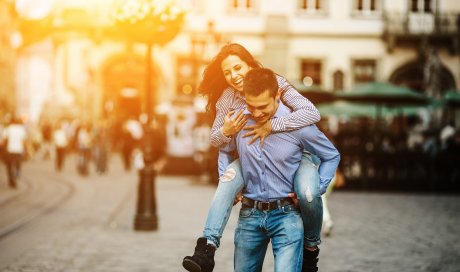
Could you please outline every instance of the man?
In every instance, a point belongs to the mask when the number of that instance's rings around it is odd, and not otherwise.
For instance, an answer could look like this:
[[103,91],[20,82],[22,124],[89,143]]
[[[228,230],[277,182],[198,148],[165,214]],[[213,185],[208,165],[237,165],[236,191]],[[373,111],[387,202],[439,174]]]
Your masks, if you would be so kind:
[[9,185],[12,189],[17,187],[17,179],[20,178],[21,166],[22,160],[26,150],[25,146],[26,146],[27,133],[25,128],[20,119],[14,116],[13,117],[10,124],[5,130],[3,136],[6,142],[5,151],[6,149],[6,161]]
[[[271,240],[275,259],[275,271],[291,272],[302,271],[302,261],[312,263],[314,267],[306,268],[310,271],[317,271],[316,264],[318,251],[306,251],[306,256],[302,256],[303,248],[303,226],[299,210],[295,207],[293,199],[288,197],[294,190],[294,177],[300,163],[303,150],[307,150],[318,157],[321,161],[319,172],[321,178],[320,191],[324,192],[334,175],[340,159],[340,155],[334,146],[316,126],[312,125],[301,129],[288,132],[272,134],[265,139],[263,146],[259,144],[247,144],[252,139],[243,137],[243,132],[238,133],[228,146],[226,151],[231,152],[237,150],[240,157],[245,185],[244,183],[242,206],[235,235],[235,271],[242,272],[261,271],[266,250]],[[275,75],[270,69],[258,68],[250,70],[245,77],[243,89],[246,97],[247,109],[244,114],[251,114],[247,125],[262,124],[272,118],[278,118],[290,113],[289,109],[280,102],[280,95]]]

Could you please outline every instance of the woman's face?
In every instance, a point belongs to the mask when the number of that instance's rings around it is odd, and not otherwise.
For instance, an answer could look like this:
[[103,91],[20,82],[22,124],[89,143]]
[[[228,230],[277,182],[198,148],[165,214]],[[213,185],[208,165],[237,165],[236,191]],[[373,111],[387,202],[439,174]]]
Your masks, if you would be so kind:
[[247,63],[240,59],[240,57],[236,55],[230,55],[224,59],[221,64],[221,68],[224,76],[228,84],[232,87],[239,92],[243,92],[243,80],[246,74],[251,68]]

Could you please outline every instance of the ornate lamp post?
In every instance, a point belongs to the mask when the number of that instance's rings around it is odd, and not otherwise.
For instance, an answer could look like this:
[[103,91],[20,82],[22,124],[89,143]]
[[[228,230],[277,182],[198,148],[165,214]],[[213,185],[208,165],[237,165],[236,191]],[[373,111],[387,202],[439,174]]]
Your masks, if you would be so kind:
[[115,7],[112,14],[118,28],[126,34],[127,38],[134,42],[138,42],[145,43],[147,47],[146,54],[145,91],[147,122],[147,126],[143,146],[144,167],[139,173],[140,178],[138,191],[137,212],[135,217],[134,226],[135,230],[155,230],[159,227],[156,212],[156,202],[154,182],[155,173],[153,162],[159,159],[163,152],[164,145],[159,132],[154,130],[151,126],[153,118],[152,113],[153,108],[152,83],[152,56],[154,45],[163,45],[172,40],[178,33],[182,27],[184,20],[184,11],[172,1],[158,0],[124,0],[119,2]]

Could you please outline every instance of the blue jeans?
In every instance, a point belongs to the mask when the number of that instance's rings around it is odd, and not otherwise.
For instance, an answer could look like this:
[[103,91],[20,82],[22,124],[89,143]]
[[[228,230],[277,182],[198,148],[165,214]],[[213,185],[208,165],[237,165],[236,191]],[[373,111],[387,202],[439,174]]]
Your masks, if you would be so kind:
[[272,241],[273,254],[275,258],[275,272],[300,272],[302,268],[303,246],[302,235],[303,237],[303,229],[301,217],[298,209],[292,205],[288,205],[269,212],[265,211],[261,211],[254,208],[241,208],[239,216],[238,225],[235,231],[234,244],[235,242],[234,269],[235,272],[258,272],[262,271],[263,263],[268,244]]
[[[311,155],[307,153],[303,153],[302,159],[294,180],[294,188],[298,198],[304,227],[304,245],[312,247],[321,243],[320,236],[321,232],[323,211],[321,196],[319,189],[319,177],[317,164],[313,159]],[[211,204],[203,232],[203,236],[210,240],[219,248],[221,235],[228,221],[235,197],[238,193],[242,191],[244,184],[241,167],[239,160],[235,160],[227,168],[224,174],[220,177],[218,186]]]

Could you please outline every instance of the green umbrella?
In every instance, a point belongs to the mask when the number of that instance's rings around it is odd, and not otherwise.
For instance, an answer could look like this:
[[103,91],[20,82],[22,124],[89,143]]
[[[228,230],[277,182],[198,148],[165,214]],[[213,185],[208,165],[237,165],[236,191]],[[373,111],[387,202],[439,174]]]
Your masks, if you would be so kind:
[[379,82],[371,82],[364,84],[358,85],[350,91],[336,95],[337,99],[346,101],[373,105],[376,107],[375,118],[378,119],[383,116],[394,115],[392,116],[401,115],[414,115],[420,110],[419,106],[426,106],[431,103],[431,99],[424,95],[407,88],[393,85],[389,83]]
[[450,90],[445,94],[443,98],[443,102],[447,105],[453,107],[460,107],[460,93],[455,90]]
[[360,117],[377,118],[380,116],[391,117],[402,116],[406,116],[417,115],[425,107],[417,106],[386,107],[375,104],[367,103],[361,103],[342,101],[336,101],[331,103],[326,103],[318,105],[317,107],[320,112],[322,116],[328,116],[332,115],[336,116],[353,118],[356,117]]
[[388,83],[380,82],[372,82],[356,86],[356,87],[350,91],[336,95],[337,98],[342,100],[358,102],[369,103],[369,102],[377,104],[389,106],[412,105],[426,105],[430,102],[428,97],[422,94],[407,88],[393,85]]
[[377,109],[375,105],[366,104],[349,102],[343,101],[337,101],[330,103],[326,103],[318,105],[317,107],[320,112],[322,116],[329,116],[331,115],[345,117],[364,117],[375,118]]

